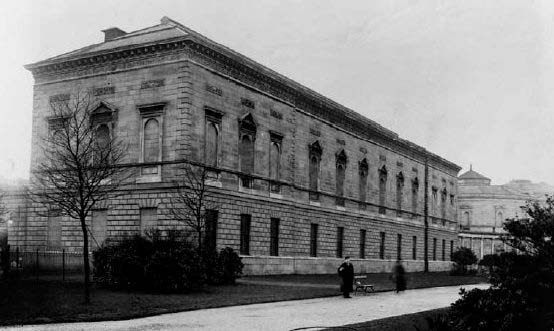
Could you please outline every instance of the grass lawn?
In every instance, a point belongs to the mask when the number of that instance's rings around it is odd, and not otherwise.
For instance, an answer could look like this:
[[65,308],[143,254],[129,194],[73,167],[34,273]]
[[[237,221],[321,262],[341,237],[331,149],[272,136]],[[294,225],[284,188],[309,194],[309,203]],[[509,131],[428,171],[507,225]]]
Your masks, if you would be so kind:
[[[258,281],[279,282],[281,285],[261,284],[240,284],[232,286],[206,287],[202,291],[186,294],[165,294],[133,293],[93,287],[91,305],[83,305],[82,283],[75,281],[67,281],[63,283],[57,280],[50,280],[21,279],[8,282],[0,282],[0,325],[108,320],[125,319],[172,312],[246,304],[312,298],[339,295],[338,287],[303,287],[297,285],[302,283],[317,284],[338,284],[336,275],[291,275],[283,276],[248,277],[244,278]],[[486,281],[481,277],[469,277],[449,276],[445,273],[427,274],[416,273],[408,275],[408,288],[469,284]],[[392,289],[393,285],[387,274],[368,275],[368,280],[376,285],[376,290]]]
[[[463,276],[452,276],[447,272],[437,272],[431,273],[415,272],[415,273],[406,273],[407,287],[409,289],[448,286],[483,283],[487,281],[486,277],[473,275]],[[285,275],[263,276],[258,276],[244,277],[248,280],[279,282],[306,283],[313,284],[336,285],[338,290],[339,279],[337,275],[331,274],[324,275]],[[367,274],[366,282],[374,285],[376,291],[386,291],[393,290],[395,286],[391,279],[391,273],[379,273],[375,274]]]
[[87,306],[83,304],[82,284],[77,282],[35,281],[30,279],[0,284],[0,325],[106,320],[125,319],[181,311],[256,303],[330,296],[339,294],[336,290],[325,288],[310,288],[239,284],[229,286],[207,287],[201,291],[188,294],[165,294],[131,293],[123,291],[114,291],[102,288],[94,288],[92,292],[92,303]]
[[448,308],[441,308],[417,313],[398,316],[375,320],[367,322],[348,325],[341,327],[336,327],[328,330],[338,331],[338,330],[381,331],[396,331],[400,330],[407,331],[417,331],[416,327],[422,330],[428,330],[428,324],[426,320],[427,317],[433,318],[439,315],[446,313]]

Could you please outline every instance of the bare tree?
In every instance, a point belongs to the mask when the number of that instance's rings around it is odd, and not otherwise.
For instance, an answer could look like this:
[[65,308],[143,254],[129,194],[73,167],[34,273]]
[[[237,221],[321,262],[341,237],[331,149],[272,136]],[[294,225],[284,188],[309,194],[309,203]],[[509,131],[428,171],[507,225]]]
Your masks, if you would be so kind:
[[[9,210],[5,202],[6,197],[6,193],[5,192],[0,190],[0,251],[1,251],[3,247],[1,246],[6,245],[7,245],[7,239],[9,222]],[[2,232],[5,231],[4,235]],[[0,268],[2,267],[0,264]],[[8,217],[5,216],[8,215]],[[1,256],[0,259],[1,261]]]
[[0,225],[7,221],[3,216],[9,213],[9,210],[5,202],[6,196],[6,192],[0,190]]
[[175,181],[177,189],[173,196],[171,197],[168,208],[169,214],[176,220],[183,224],[194,233],[197,241],[197,250],[200,257],[202,255],[204,245],[203,240],[206,229],[206,223],[209,211],[215,209],[215,203],[210,199],[211,187],[208,182],[213,179],[211,175],[213,174],[209,169],[202,165],[196,165],[187,163],[182,166],[179,173],[179,180]]
[[79,91],[70,99],[52,101],[51,106],[52,114],[49,118],[49,133],[42,140],[42,150],[36,165],[32,170],[31,182],[32,186],[31,198],[45,206],[49,210],[57,210],[60,215],[67,216],[79,222],[82,231],[83,247],[85,294],[85,302],[90,303],[90,284],[89,239],[86,220],[98,203],[107,199],[129,176],[128,169],[120,165],[126,151],[126,146],[114,136],[108,125],[114,120],[112,111],[100,103],[88,92]]

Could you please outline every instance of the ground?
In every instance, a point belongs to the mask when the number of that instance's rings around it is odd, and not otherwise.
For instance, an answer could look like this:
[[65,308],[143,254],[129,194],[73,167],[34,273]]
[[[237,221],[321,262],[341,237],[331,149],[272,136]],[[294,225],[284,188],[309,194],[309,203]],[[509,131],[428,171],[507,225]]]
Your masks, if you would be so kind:
[[[89,331],[101,330],[108,331],[137,330],[222,330],[229,331],[260,330],[268,331],[315,330],[340,327],[347,330],[344,326],[401,315],[411,314],[446,307],[459,298],[460,286],[451,286],[409,290],[404,293],[396,294],[390,291],[356,296],[350,299],[345,299],[339,296],[301,300],[296,300],[196,310],[121,321],[89,322],[30,325],[25,327],[8,329],[22,331],[32,330],[57,331],[70,331],[74,330]],[[397,325],[410,324],[411,317],[407,315],[407,320],[396,321]],[[476,287],[484,288],[489,285],[466,285],[467,290]]]
[[[92,296],[92,305],[83,305],[82,284],[73,280],[62,282],[50,279],[26,279],[0,283],[0,323],[4,325],[40,323],[89,321],[126,319],[172,312],[258,303],[335,296],[339,295],[338,288],[338,280],[336,275],[290,275],[284,276],[250,277],[242,279],[237,285],[231,286],[207,287],[194,293],[169,295],[145,293],[133,293],[122,291],[116,291],[95,287]],[[480,283],[484,278],[451,276],[445,273],[427,274],[415,273],[408,275],[408,287],[413,288]],[[392,283],[387,274],[369,274],[368,282],[373,283],[377,291],[392,290]]]

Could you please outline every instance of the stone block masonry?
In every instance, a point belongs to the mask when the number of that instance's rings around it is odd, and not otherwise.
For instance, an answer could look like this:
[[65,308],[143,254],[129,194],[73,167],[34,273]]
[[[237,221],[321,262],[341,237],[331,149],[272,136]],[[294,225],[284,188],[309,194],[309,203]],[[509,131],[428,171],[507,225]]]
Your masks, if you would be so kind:
[[[185,163],[206,164],[212,173],[210,197],[218,208],[217,248],[230,247],[238,251],[247,243],[249,250],[243,249],[246,274],[319,273],[334,273],[341,256],[353,256],[362,271],[386,271],[398,256],[407,261],[408,270],[421,270],[423,266],[425,219],[429,221],[429,246],[436,241],[439,248],[429,247],[431,270],[449,268],[449,254],[442,254],[444,246],[456,239],[457,221],[457,184],[455,180],[459,167],[398,136],[374,122],[259,64],[206,38],[174,21],[164,18],[160,26],[144,29],[139,34],[128,33],[95,46],[27,66],[35,77],[33,116],[33,146],[32,169],[42,160],[39,141],[49,133],[50,99],[73,97],[79,91],[93,91],[98,100],[111,105],[116,114],[112,134],[127,143],[126,165],[135,169],[135,176],[121,188],[121,193],[98,207],[104,216],[89,222],[101,238],[115,238],[139,232],[149,225],[166,230],[180,225],[168,216],[167,204],[181,175],[179,168]],[[80,239],[76,221],[43,216],[41,207],[27,202],[24,214],[9,239],[12,244],[30,249],[57,246],[78,252]],[[159,134],[158,145],[144,142],[145,123],[144,106],[157,106],[155,117]],[[146,146],[160,148],[159,159],[154,164],[142,165]],[[249,233],[241,233],[241,217],[249,214]],[[279,219],[278,232],[271,228],[271,218]],[[317,238],[312,237],[312,224],[317,224]],[[429,201],[429,214],[425,215],[425,196]],[[147,174],[159,169],[155,176],[142,174],[147,167]],[[366,240],[361,243],[363,229]],[[98,227],[95,222],[106,222]]]

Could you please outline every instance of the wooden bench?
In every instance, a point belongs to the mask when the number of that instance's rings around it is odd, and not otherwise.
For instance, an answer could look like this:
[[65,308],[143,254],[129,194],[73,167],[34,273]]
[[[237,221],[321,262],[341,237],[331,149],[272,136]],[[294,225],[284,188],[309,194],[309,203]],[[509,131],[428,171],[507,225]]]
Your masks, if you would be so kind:
[[375,291],[373,285],[371,284],[366,284],[367,276],[363,275],[359,275],[361,276],[354,276],[354,293],[356,294],[359,290],[366,293],[371,293]]

